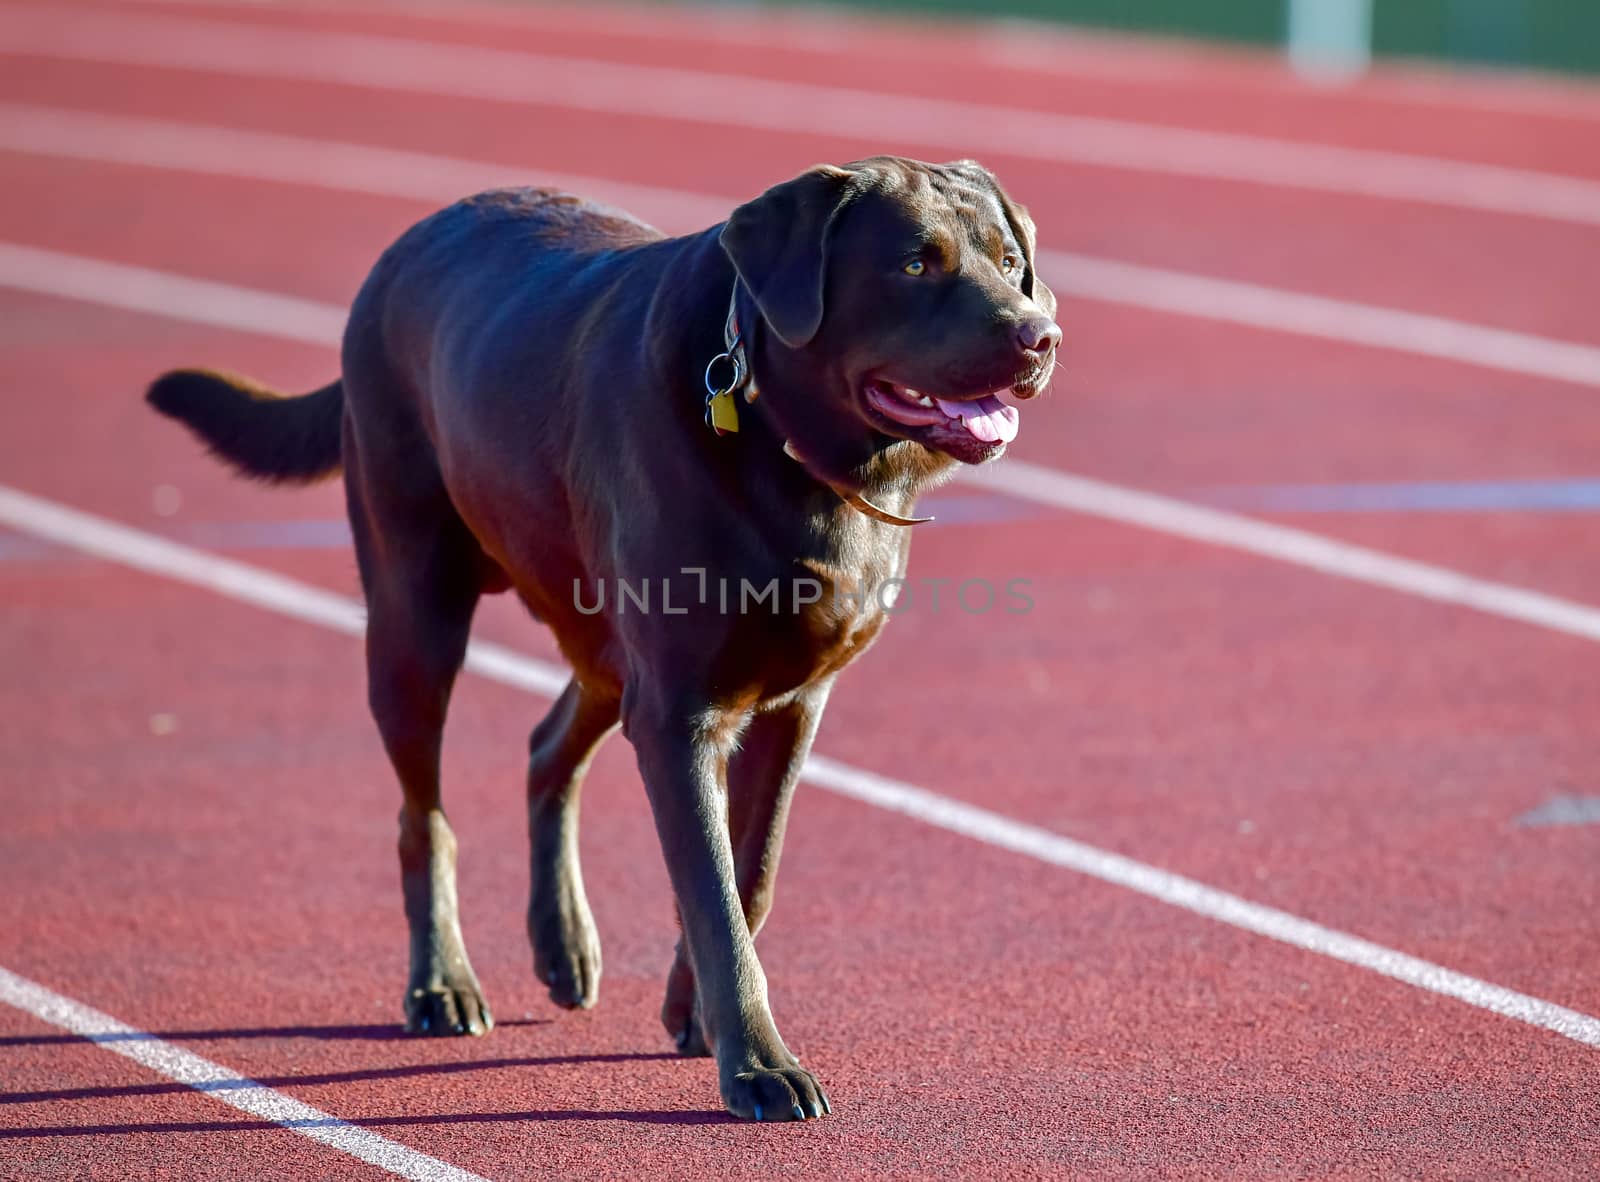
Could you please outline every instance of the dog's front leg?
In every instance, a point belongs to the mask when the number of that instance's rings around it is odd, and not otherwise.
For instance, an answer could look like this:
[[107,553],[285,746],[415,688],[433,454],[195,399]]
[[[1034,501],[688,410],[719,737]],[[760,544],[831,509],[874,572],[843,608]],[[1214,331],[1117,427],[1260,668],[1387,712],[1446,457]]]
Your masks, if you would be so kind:
[[704,1034],[717,1061],[722,1097],[730,1113],[760,1120],[802,1119],[824,1115],[829,1105],[819,1083],[787,1050],[770,1015],[766,982],[738,893],[727,816],[726,776],[738,721],[704,704],[667,701],[647,693],[630,694],[624,709],[624,728],[635,746],[681,918],[700,997]]
[[[823,713],[832,679],[808,687],[781,706],[756,715],[746,729],[728,770],[729,824],[738,890],[752,939],[758,936],[771,909],[775,883],[790,803]],[[684,940],[680,939],[669,975],[662,1010],[662,1021],[683,1055],[704,1057],[711,1053],[696,1019],[696,989],[693,969]]]

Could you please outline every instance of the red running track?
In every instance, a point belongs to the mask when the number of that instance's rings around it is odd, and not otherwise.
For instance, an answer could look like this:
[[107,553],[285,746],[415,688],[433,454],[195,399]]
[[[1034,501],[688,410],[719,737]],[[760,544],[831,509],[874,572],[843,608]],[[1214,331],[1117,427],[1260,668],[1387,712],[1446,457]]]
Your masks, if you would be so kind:
[[[486,1041],[412,1042],[395,1031],[404,942],[391,856],[394,789],[364,711],[358,644],[316,628],[12,533],[1,533],[1,965],[340,1118],[482,1176],[1124,1176],[1588,1176],[1600,1147],[1592,1047],[1152,902],[1112,886],[814,790],[796,808],[778,909],[761,943],[785,1034],[828,1083],[838,1115],[806,1128],[751,1127],[721,1118],[708,1065],[672,1058],[654,1016],[673,937],[664,875],[626,746],[603,753],[586,794],[585,866],[607,956],[601,1008],[580,1016],[553,1012],[532,979],[522,934],[521,739],[544,703],[469,677],[458,692],[447,749],[447,798],[461,838],[466,932],[501,1025]],[[1037,610],[980,622],[910,612],[842,686],[818,747],[831,756],[1087,841],[1554,1003],[1598,1013],[1596,828],[1517,825],[1551,796],[1594,793],[1600,682],[1591,642],[997,496],[953,490],[943,522],[918,541],[918,577],[1031,577]],[[1021,444],[1029,460],[1174,493],[1222,485],[1412,479],[1568,478],[1589,473],[1600,423],[1591,391],[1420,358],[1073,301],[1071,367]],[[1050,245],[1585,340],[1599,272],[1569,263],[1600,246],[1600,231],[1516,218],[997,158],[1034,207]],[[320,383],[334,362],[328,349],[12,291],[0,291],[0,347],[9,395],[0,482],[349,594],[354,563],[342,547],[260,546],[260,527],[337,518],[336,489],[270,495],[229,479],[134,396],[148,376],[177,362],[221,363],[293,387]],[[713,183],[679,123],[528,113],[496,104],[17,57],[0,69],[0,99],[399,146],[737,196],[812,158],[844,158],[860,146],[822,138],[733,135]],[[5,156],[3,239],[337,303],[422,203],[14,152]],[[1008,103],[1540,167],[1577,176],[1596,169],[1583,118],[1480,107],[1466,82],[1416,103],[1399,75],[1347,92],[1301,92],[1258,59],[1220,53],[1181,58],[1119,42],[1106,49],[1128,78],[986,66]],[[0,1177],[383,1177],[381,1172],[0,1005]],[[1294,519],[1296,524],[1580,600],[1595,587],[1597,559],[1585,516],[1511,512]],[[704,53],[679,32],[596,41],[578,10],[444,17],[160,7],[231,22],[361,30],[695,67]],[[906,62],[956,63],[951,35],[873,23],[829,46],[774,55],[746,16],[737,69],[920,93],[928,84]],[[549,641],[497,602],[480,633],[548,659]],[[987,724],[979,742],[935,722],[976,703]],[[1381,225],[1418,227],[1414,254],[1372,234]],[[1595,97],[1552,86],[1540,99],[1593,111]]]

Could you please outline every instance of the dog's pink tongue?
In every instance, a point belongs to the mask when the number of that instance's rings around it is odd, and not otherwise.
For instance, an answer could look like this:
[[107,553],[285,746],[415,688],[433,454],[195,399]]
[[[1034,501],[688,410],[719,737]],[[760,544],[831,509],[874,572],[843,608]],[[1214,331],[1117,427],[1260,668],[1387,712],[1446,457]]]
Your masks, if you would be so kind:
[[974,401],[953,401],[940,398],[934,399],[947,416],[960,420],[968,432],[983,442],[1012,442],[1018,433],[1020,415],[1016,408],[1004,404],[993,394]]

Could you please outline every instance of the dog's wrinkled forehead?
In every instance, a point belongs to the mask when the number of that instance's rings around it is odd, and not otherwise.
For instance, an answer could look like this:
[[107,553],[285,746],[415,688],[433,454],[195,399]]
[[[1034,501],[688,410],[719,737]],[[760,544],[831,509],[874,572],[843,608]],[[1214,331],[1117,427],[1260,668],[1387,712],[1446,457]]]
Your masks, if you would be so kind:
[[925,233],[943,232],[956,241],[966,240],[986,250],[1017,244],[1000,198],[997,182],[989,171],[971,160],[940,165],[926,164],[896,157],[874,157],[847,165],[863,193],[873,193],[907,222]]

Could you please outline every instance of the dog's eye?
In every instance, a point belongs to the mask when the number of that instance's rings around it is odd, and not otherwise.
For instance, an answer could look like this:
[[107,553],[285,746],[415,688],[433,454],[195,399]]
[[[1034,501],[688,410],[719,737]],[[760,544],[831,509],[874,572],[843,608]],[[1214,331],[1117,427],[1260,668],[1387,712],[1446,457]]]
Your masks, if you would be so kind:
[[919,277],[926,273],[927,267],[925,262],[920,259],[912,259],[904,265],[902,269],[908,275],[915,277]]
[[1010,254],[1006,254],[1001,261],[1001,267],[1004,274],[1012,274],[1021,264],[1020,260],[1016,255]]

